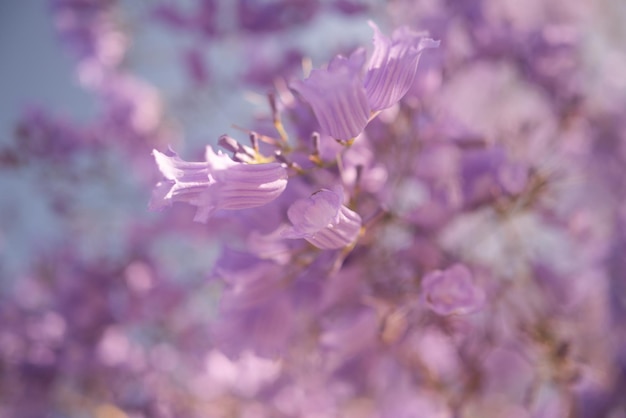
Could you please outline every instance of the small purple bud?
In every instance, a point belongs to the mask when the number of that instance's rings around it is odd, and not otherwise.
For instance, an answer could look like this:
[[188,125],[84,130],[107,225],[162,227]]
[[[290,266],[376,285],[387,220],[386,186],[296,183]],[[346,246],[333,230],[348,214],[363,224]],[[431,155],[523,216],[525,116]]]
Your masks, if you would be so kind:
[[259,150],[259,138],[257,133],[255,132],[250,132],[249,136],[250,142],[254,151],[258,152]]
[[365,60],[365,53],[364,49],[358,49],[348,59],[339,55],[333,59],[326,70],[317,69],[312,71],[310,77],[303,81],[297,80],[291,85],[311,106],[321,128],[321,132],[339,140],[351,140],[360,134],[368,123],[370,112],[367,98],[363,87],[361,71]]
[[336,249],[348,246],[355,241],[359,233],[362,221],[360,215],[343,205],[343,190],[339,187],[331,190],[323,189],[306,198],[294,202],[288,210],[288,216],[293,225],[292,229],[285,231],[284,237],[294,239],[303,238],[320,249]]
[[233,153],[238,151],[241,147],[237,140],[229,136],[224,134],[219,137],[218,141],[218,145],[229,151],[233,152]]
[[439,41],[435,41],[429,38],[424,38],[422,33],[413,32],[407,27],[402,27],[393,32],[391,39],[382,34],[376,25],[370,21],[370,25],[374,31],[374,51],[369,63],[367,73],[365,77],[365,87],[371,110],[381,110],[390,107],[402,99],[412,85],[414,81],[421,52],[428,48],[435,48],[439,46]]
[[171,150],[167,155],[154,149],[153,153],[159,169],[165,178],[166,182],[160,182],[155,189],[150,206],[154,209],[161,208],[177,201],[188,203],[198,208],[194,220],[200,222],[206,222],[215,211],[220,209],[231,210],[252,208],[264,205],[278,197],[285,189],[287,182],[287,171],[280,163],[248,164],[235,162],[220,151],[216,153],[210,145],[206,147],[206,162],[188,162],[181,159]]
[[247,146],[241,144],[233,138],[227,135],[222,135],[218,140],[218,145],[229,151],[233,152],[233,160],[237,162],[252,163],[255,161],[255,150]]
[[467,267],[461,264],[457,264],[445,270],[436,270],[429,273],[424,276],[421,283],[422,295],[422,301],[426,303],[432,310],[441,315],[458,314],[468,314],[477,311],[482,307],[485,297],[484,291],[474,285],[471,272]]

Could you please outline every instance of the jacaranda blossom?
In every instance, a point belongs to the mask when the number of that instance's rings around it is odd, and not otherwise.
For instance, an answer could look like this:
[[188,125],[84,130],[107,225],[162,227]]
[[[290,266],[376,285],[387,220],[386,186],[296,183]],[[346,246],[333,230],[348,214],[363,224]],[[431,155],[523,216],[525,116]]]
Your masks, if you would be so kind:
[[423,37],[423,33],[414,32],[407,27],[402,27],[394,31],[391,38],[385,36],[373,22],[369,22],[374,31],[374,51],[369,63],[364,85],[371,110],[375,111],[387,108],[395,104],[406,94],[413,83],[416,74],[419,58],[423,50],[430,48],[435,48],[439,46],[439,41]]
[[321,132],[339,140],[352,140],[363,131],[374,112],[390,107],[402,99],[414,82],[420,55],[424,49],[438,47],[439,41],[424,37],[422,33],[415,32],[406,27],[394,31],[391,39],[382,34],[376,25],[370,22],[374,32],[374,52],[367,67],[367,72],[363,77],[363,67],[365,60],[365,51],[361,48],[356,50],[348,59],[339,55],[333,59],[326,70],[320,69],[313,70],[309,78],[303,81],[295,81],[291,85],[311,106],[320,126]]
[[456,264],[445,270],[436,270],[429,273],[424,276],[421,283],[422,299],[432,310],[441,315],[458,314],[466,314],[474,312],[481,308],[485,299],[484,291],[473,283],[471,271],[464,265],[460,264]]
[[361,217],[343,204],[343,190],[339,187],[333,190],[323,189],[306,198],[294,202],[288,209],[288,216],[294,227],[287,231],[284,236],[288,238],[303,238],[320,249],[338,249],[349,245],[355,241],[361,228]]
[[319,123],[321,132],[339,140],[351,140],[363,131],[368,122],[370,111],[363,83],[362,69],[365,61],[365,53],[364,49],[358,49],[348,58],[337,56],[330,63],[327,69],[314,69],[306,80],[293,82],[291,86],[310,104]]
[[232,210],[252,208],[267,204],[279,196],[284,190],[287,184],[287,171],[280,163],[248,164],[236,162],[220,151],[216,153],[211,146],[206,146],[206,162],[186,162],[171,150],[167,155],[154,149],[153,154],[159,169],[166,179],[156,185],[150,206],[155,210],[176,202],[184,202],[198,207],[194,220],[200,222],[206,222],[215,211],[221,209]]

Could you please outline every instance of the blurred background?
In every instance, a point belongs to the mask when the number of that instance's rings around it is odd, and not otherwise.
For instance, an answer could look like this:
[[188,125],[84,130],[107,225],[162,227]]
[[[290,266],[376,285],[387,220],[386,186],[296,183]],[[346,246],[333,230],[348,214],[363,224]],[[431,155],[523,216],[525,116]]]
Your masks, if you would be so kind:
[[[200,228],[192,222],[193,209],[176,206],[162,213],[147,211],[151,190],[160,177],[150,152],[170,146],[187,159],[201,158],[203,148],[225,133],[246,139],[246,130],[271,117],[266,93],[294,78],[303,78],[303,68],[318,68],[335,55],[365,45],[371,53],[371,19],[387,33],[403,23],[443,41],[439,51],[423,62],[412,96],[430,98],[450,136],[459,134],[493,138],[527,132],[536,143],[555,121],[573,124],[597,121],[594,140],[584,139],[585,129],[572,128],[567,147],[598,175],[594,227],[603,241],[593,248],[615,247],[607,266],[616,272],[608,286],[619,296],[618,317],[626,310],[620,239],[608,235],[623,215],[623,173],[626,88],[626,3],[619,0],[532,1],[492,0],[48,0],[0,2],[0,328],[0,417],[111,418],[218,416],[228,408],[214,402],[217,393],[237,384],[234,377],[210,375],[227,361],[212,349],[206,330],[215,313],[220,287],[207,279],[225,237],[220,229]],[[558,266],[573,262],[555,248],[565,243],[547,236],[550,257]],[[504,263],[495,252],[475,255],[495,264]],[[583,416],[605,416],[592,406]],[[589,403],[597,406],[609,401],[600,395]]]

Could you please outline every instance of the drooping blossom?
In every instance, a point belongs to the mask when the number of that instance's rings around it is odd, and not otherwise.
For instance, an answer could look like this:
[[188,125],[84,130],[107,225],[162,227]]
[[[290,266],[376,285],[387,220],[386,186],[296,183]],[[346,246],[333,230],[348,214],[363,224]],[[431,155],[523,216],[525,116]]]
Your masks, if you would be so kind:
[[288,238],[303,238],[320,249],[338,249],[349,245],[355,241],[361,228],[361,219],[360,215],[343,205],[343,190],[339,187],[332,190],[323,189],[306,198],[294,202],[288,209],[288,216],[293,225],[292,229],[286,231],[284,236]]
[[373,111],[385,109],[397,103],[408,91],[414,81],[420,56],[425,49],[438,47],[440,42],[424,37],[424,33],[415,32],[407,27],[402,27],[394,31],[391,38],[384,35],[374,23],[369,22],[374,31],[374,51],[369,63],[364,85],[370,106]]
[[150,206],[155,210],[169,205],[173,202],[184,202],[198,207],[194,220],[200,222],[206,222],[215,211],[220,209],[233,210],[252,208],[264,205],[272,201],[283,192],[287,184],[287,171],[280,163],[247,164],[235,162],[220,151],[216,153],[211,146],[206,146],[206,162],[188,162],[181,159],[175,152],[171,151],[167,154],[154,150],[153,154],[159,169],[166,180],[156,185]]
[[330,63],[327,69],[315,69],[306,80],[293,82],[291,86],[310,104],[319,123],[321,132],[339,140],[351,140],[363,131],[368,122],[370,111],[365,91],[362,82],[362,70],[365,60],[365,53],[364,49],[358,49],[348,58],[337,56]]
[[457,264],[445,270],[436,270],[429,273],[423,277],[421,286],[422,292],[422,299],[430,309],[441,315],[458,314],[468,314],[474,312],[482,307],[485,297],[483,290],[478,287],[473,283],[471,271],[465,266],[461,264]]

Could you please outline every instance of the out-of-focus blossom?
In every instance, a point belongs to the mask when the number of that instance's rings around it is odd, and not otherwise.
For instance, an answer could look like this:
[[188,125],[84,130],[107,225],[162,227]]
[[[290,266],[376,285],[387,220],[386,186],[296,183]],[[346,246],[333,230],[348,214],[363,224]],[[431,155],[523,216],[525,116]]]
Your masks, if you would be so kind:
[[423,277],[421,286],[422,292],[422,299],[427,306],[440,315],[459,314],[468,314],[476,311],[481,308],[485,299],[485,293],[473,283],[471,271],[465,266],[461,264],[457,264],[445,270],[436,270],[427,274]]
[[375,154],[369,141],[363,133],[355,142],[355,144],[346,151],[343,157],[343,163],[344,163],[342,175],[343,181],[348,185],[352,185],[370,191],[378,191],[383,187],[387,178],[387,169],[381,164],[377,163]]
[[339,314],[327,316],[322,322],[323,332],[320,337],[320,343],[323,348],[328,351],[328,362],[327,366],[330,371],[337,369],[359,356],[376,349],[378,343],[377,332],[379,324],[379,320],[375,311],[369,308],[358,306],[353,308],[345,309]]
[[251,349],[260,356],[275,358],[285,353],[295,321],[294,308],[281,266],[263,261],[245,269],[230,270],[226,269],[220,270],[217,274],[228,284],[220,301],[220,317],[211,330],[217,347],[229,356],[236,357],[247,349]]
[[280,163],[248,164],[235,162],[220,151],[216,153],[211,146],[207,146],[205,157],[207,162],[185,162],[174,151],[167,154],[154,150],[153,153],[159,169],[166,179],[156,186],[151,203],[152,209],[158,209],[169,205],[173,202],[185,202],[198,207],[194,220],[200,222],[206,222],[215,211],[221,209],[232,210],[252,208],[264,205],[272,201],[283,192],[287,184],[287,174],[285,169]]
[[112,10],[113,1],[86,1],[64,0],[52,0],[51,4],[55,15],[55,23],[62,40],[68,44],[79,61],[79,73],[89,72],[91,74],[97,73],[99,77],[115,69],[125,56],[129,42],[126,35],[121,28]]
[[370,7],[366,2],[362,2],[357,0],[336,0],[332,3],[332,7],[341,13],[348,15],[355,15],[367,12]]
[[284,236],[288,238],[303,238],[320,249],[336,249],[347,246],[355,241],[359,233],[361,225],[361,217],[343,204],[343,193],[341,188],[336,188],[332,190],[323,189],[306,198],[296,201],[289,207],[288,216],[293,225],[291,230],[285,231]]
[[294,25],[302,25],[311,20],[316,14],[320,5],[318,0],[273,0],[260,2],[252,0],[238,0],[237,3],[239,26],[244,30],[252,32],[264,32],[282,30]]
[[211,350],[206,357],[206,373],[207,389],[227,393],[231,391],[246,397],[250,397],[254,396],[263,388],[280,376],[281,365],[280,362],[262,358],[255,355],[249,351],[244,352],[237,361],[233,361],[217,350]]
[[159,92],[155,87],[138,78],[128,74],[119,73],[100,80],[93,85],[106,100],[107,106],[107,115],[106,122],[107,128],[115,132],[120,136],[135,138],[152,138],[158,134],[163,122],[164,104]]

